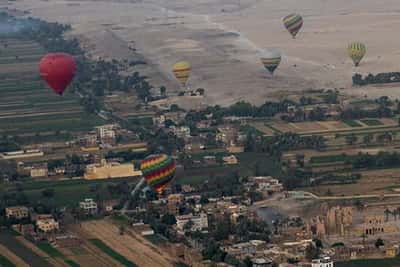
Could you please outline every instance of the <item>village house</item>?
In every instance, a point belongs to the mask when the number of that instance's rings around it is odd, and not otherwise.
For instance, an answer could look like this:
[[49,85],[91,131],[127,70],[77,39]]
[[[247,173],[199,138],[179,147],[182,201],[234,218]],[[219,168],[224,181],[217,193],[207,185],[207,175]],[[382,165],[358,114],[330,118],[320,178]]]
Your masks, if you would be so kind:
[[201,213],[197,215],[195,215],[191,214],[178,216],[176,218],[176,226],[178,230],[182,233],[185,232],[185,225],[190,222],[192,223],[190,230],[191,231],[201,230],[209,228],[208,227],[208,218],[206,213]]
[[98,139],[97,140],[97,135],[93,134],[88,134],[78,139],[80,145],[84,147],[97,147],[97,143]]
[[179,214],[179,209],[182,202],[183,204],[184,196],[181,194],[172,194],[168,196],[167,203],[167,207],[168,213],[175,215]]
[[37,230],[44,233],[48,233],[57,231],[59,228],[59,223],[54,219],[52,215],[38,215],[37,217],[36,224]]
[[270,176],[256,176],[252,177],[249,177],[248,182],[245,186],[249,189],[254,186],[256,187],[256,191],[267,194],[270,193],[282,192],[283,190],[283,186],[278,179],[276,179]]
[[97,214],[98,210],[98,208],[97,203],[92,200],[94,199],[88,198],[83,201],[79,203],[80,210],[81,209],[82,209],[86,215],[93,215]]
[[15,219],[19,220],[21,219],[28,218],[29,216],[29,210],[27,207],[23,206],[12,206],[14,207],[9,207],[5,208],[6,218],[9,219]]
[[47,164],[43,164],[39,165],[34,165],[30,170],[30,176],[33,178],[40,178],[47,177],[48,175],[48,169]]
[[221,142],[226,146],[234,146],[237,140],[238,131],[235,127],[231,126],[227,125],[229,126],[218,127],[217,133],[216,136],[216,140],[217,142]]
[[115,126],[116,125],[109,124],[111,125],[105,125],[97,127],[96,126],[96,131],[98,139],[99,139],[102,144],[113,145],[117,144],[116,143],[116,135],[114,130]]
[[154,231],[150,226],[150,225],[142,223],[134,223],[136,224],[132,224],[133,230],[138,233],[142,236],[145,236],[154,235],[155,232]]
[[324,258],[316,259],[312,260],[311,266],[314,267],[334,267],[334,263],[333,262],[330,258],[331,257],[322,257]]
[[226,156],[221,159],[224,161],[224,164],[229,165],[235,165],[239,163],[238,159],[233,155],[229,155],[231,156]]
[[265,258],[255,258],[251,260],[252,262],[252,267],[271,267],[273,262],[272,261],[271,259]]
[[186,140],[190,138],[190,128],[187,126],[178,126],[180,127],[175,126],[171,126],[170,128],[175,135],[179,138]]

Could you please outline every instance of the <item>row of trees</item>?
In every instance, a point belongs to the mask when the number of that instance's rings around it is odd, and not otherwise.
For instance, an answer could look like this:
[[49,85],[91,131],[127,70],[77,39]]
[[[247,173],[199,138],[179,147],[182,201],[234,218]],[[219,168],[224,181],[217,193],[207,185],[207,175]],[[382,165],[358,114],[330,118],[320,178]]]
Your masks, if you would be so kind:
[[396,152],[379,152],[378,154],[374,155],[367,154],[365,153],[361,153],[355,156],[351,159],[351,162],[354,168],[360,169],[361,168],[386,168],[400,166],[400,153]]
[[400,72],[391,72],[387,73],[379,73],[375,75],[371,74],[371,73],[364,77],[360,74],[357,73],[353,75],[352,80],[354,85],[359,85],[361,86],[371,84],[380,84],[389,83],[400,82]]
[[245,146],[245,150],[248,152],[266,152],[272,155],[280,155],[284,151],[300,149],[321,149],[325,147],[325,139],[321,136],[301,136],[297,134],[288,132],[289,133],[285,133],[271,137],[260,137],[254,132],[249,132],[246,139]]

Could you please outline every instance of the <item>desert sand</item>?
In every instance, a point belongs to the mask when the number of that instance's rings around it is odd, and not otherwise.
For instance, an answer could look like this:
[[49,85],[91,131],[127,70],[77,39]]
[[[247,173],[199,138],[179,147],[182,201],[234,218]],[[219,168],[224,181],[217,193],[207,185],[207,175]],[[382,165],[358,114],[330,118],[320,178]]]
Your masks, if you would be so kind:
[[[71,24],[73,28],[71,35],[78,36],[84,43],[90,54],[95,57],[133,58],[142,57],[150,64],[143,71],[148,75],[155,86],[166,85],[170,93],[179,91],[180,89],[171,72],[171,65],[181,59],[189,60],[194,67],[189,83],[190,88],[206,88],[206,101],[210,104],[228,105],[239,100],[246,100],[258,104],[274,98],[276,92],[284,90],[300,90],[312,88],[337,88],[349,93],[371,97],[386,95],[393,97],[400,97],[400,90],[397,86],[373,87],[351,87],[351,77],[353,72],[372,73],[391,71],[400,71],[400,41],[395,31],[400,25],[400,5],[397,0],[333,0],[228,0],[118,0],[113,1],[73,0],[18,0],[14,2],[8,2],[7,7],[30,11],[31,15],[54,21]],[[276,48],[282,51],[284,59],[272,78],[258,61],[261,54],[266,48]],[[354,41],[361,41],[367,45],[367,54],[359,68],[354,68],[346,53],[347,44]],[[295,11],[304,17],[304,25],[296,39],[292,39],[282,24],[282,17]]]

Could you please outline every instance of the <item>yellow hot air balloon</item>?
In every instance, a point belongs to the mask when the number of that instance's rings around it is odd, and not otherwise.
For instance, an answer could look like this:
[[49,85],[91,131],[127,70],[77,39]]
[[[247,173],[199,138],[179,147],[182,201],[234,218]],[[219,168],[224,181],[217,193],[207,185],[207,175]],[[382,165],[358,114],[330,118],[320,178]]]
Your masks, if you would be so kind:
[[360,62],[366,53],[366,46],[362,43],[358,42],[354,42],[348,45],[347,51],[349,56],[353,61],[355,66],[358,66]]
[[181,61],[176,63],[173,65],[173,72],[176,78],[180,83],[183,86],[181,87],[185,87],[190,75],[191,71],[191,65],[189,62],[185,61]]

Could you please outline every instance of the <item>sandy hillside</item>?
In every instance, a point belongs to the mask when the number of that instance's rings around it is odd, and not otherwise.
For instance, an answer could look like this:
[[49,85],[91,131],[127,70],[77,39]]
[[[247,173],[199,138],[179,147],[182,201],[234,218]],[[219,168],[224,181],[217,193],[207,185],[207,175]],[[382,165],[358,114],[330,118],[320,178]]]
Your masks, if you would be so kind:
[[[400,97],[400,90],[395,87],[373,88],[351,88],[351,76],[354,69],[346,54],[346,47],[349,42],[360,41],[367,45],[368,52],[357,71],[363,73],[389,71],[399,71],[400,48],[396,30],[400,25],[399,6],[398,0],[334,0],[274,0],[193,0],[189,1],[175,0],[112,1],[20,0],[8,5],[21,9],[31,11],[32,15],[42,17],[51,21],[58,21],[72,24],[74,30],[72,34],[80,36],[93,55],[126,58],[135,57],[137,53],[143,55],[150,64],[146,71],[153,75],[151,80],[156,86],[165,84],[170,91],[177,91],[179,86],[175,81],[170,71],[171,65],[176,61],[183,59],[191,61],[193,65],[193,74],[190,80],[190,87],[195,88],[202,87],[206,89],[208,104],[216,103],[226,105],[241,99],[260,104],[271,97],[276,90],[295,90],[311,88],[329,87],[341,88],[351,93],[373,96],[385,95]],[[258,59],[264,48],[280,48],[284,57],[275,77],[270,77],[261,66]],[[281,18],[292,12],[298,12],[304,16],[304,27],[294,41],[282,26]],[[137,49],[135,53],[129,48]]]

